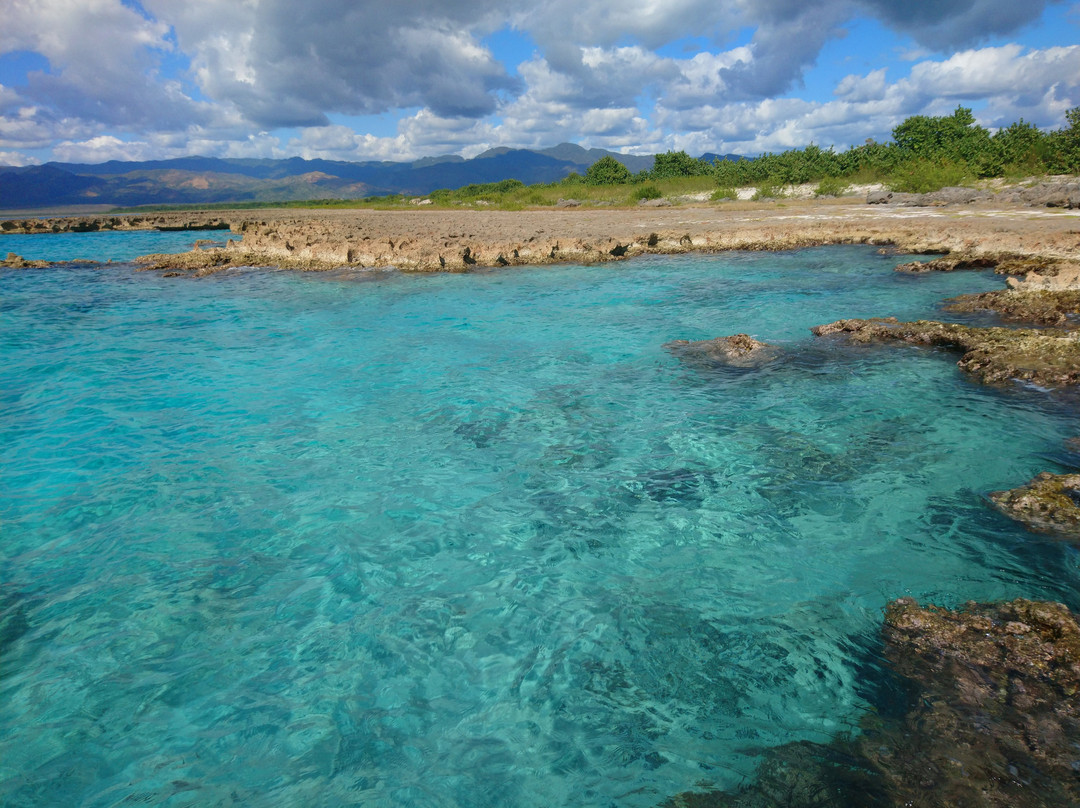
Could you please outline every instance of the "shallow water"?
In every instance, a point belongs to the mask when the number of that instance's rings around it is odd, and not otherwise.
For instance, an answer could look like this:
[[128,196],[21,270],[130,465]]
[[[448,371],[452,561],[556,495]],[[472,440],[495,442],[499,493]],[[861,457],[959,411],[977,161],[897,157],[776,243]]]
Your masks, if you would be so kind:
[[[0,273],[3,567],[0,799],[5,805],[157,805],[648,806],[687,788],[732,786],[751,774],[761,749],[799,739],[823,740],[858,723],[873,688],[875,638],[886,601],[905,594],[951,606],[969,599],[1048,597],[1080,607],[1076,551],[1024,531],[986,506],[985,494],[1058,468],[1050,459],[1076,430],[1072,403],[1029,389],[980,387],[955,368],[955,355],[903,346],[850,346],[809,336],[809,326],[847,316],[943,317],[937,302],[956,293],[1000,287],[1002,279],[975,272],[908,277],[890,271],[902,258],[847,246],[785,253],[663,257],[588,268],[571,266],[455,275],[230,271],[199,280],[163,278],[124,267]],[[781,345],[783,357],[759,370],[686,367],[662,343],[740,332]]]
[[65,261],[132,261],[140,256],[159,253],[178,253],[194,249],[197,241],[206,240],[222,244],[231,236],[228,231],[214,230],[166,231],[144,230],[140,231],[109,231],[88,233],[8,234],[0,235],[0,256],[12,252],[28,260]]

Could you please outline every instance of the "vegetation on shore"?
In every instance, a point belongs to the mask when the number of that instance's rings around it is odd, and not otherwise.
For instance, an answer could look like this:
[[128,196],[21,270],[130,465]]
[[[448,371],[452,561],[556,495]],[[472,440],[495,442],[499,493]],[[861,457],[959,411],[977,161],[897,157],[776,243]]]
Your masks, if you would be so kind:
[[880,183],[897,192],[921,193],[998,178],[1015,179],[1052,174],[1080,174],[1080,106],[1066,112],[1066,127],[1046,132],[1022,119],[993,133],[976,123],[971,110],[960,106],[950,116],[912,116],[893,129],[890,143],[870,141],[840,152],[814,145],[749,159],[705,161],[691,157],[684,151],[657,154],[652,170],[633,173],[610,155],[599,160],[583,176],[574,172],[559,182],[527,185],[515,179],[434,191],[421,199],[400,194],[368,197],[362,200],[325,200],[154,207],[159,210],[262,208],[353,208],[398,209],[422,202],[439,207],[468,205],[508,210],[574,204],[630,206],[646,200],[703,194],[714,202],[737,199],[736,188],[755,187],[754,199],[778,198],[794,185],[816,184],[816,196],[840,196],[853,184]]

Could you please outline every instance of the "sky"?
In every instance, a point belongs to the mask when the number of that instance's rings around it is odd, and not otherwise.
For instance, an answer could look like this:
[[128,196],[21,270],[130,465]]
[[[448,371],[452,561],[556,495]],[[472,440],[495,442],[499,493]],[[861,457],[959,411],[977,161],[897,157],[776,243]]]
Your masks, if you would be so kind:
[[748,155],[815,144],[840,149],[872,139],[886,142],[893,127],[912,114],[947,115],[960,105],[972,108],[979,123],[992,129],[1022,119],[1048,129],[1063,127],[1065,111],[1080,104],[1080,0],[549,0],[532,6],[507,0],[0,0],[0,165],[162,159],[189,155],[350,160],[409,160],[448,153],[471,157],[493,147],[542,148],[566,142],[641,155],[676,150]]

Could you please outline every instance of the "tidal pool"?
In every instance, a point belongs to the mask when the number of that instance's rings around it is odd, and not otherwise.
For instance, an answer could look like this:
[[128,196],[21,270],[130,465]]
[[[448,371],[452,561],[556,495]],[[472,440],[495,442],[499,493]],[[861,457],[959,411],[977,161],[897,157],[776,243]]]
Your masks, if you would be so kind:
[[[857,729],[875,691],[877,637],[885,603],[904,594],[943,605],[1026,596],[1080,605],[1080,567],[1075,549],[1028,533],[989,507],[984,496],[1058,467],[1062,440],[1077,434],[1073,399],[1022,387],[980,387],[955,368],[955,355],[905,346],[855,346],[810,336],[808,327],[842,317],[959,318],[937,308],[944,297],[1002,286],[991,273],[903,275],[891,271],[902,260],[858,246],[781,253],[701,255],[452,275],[234,270],[197,280],[136,273],[131,266],[0,271],[0,497],[3,621],[0,636],[0,801],[9,806],[153,804],[171,806],[651,806],[685,789],[732,787],[750,777],[765,748]],[[780,347],[780,358],[759,368],[689,367],[668,353],[664,342],[745,332]]]

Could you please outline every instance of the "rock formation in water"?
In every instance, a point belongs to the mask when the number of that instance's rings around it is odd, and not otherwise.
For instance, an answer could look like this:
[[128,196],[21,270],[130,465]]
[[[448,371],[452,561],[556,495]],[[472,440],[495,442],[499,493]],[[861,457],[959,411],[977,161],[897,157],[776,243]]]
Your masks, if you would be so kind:
[[0,267],[21,269],[36,268],[44,268],[50,265],[47,261],[25,259],[13,252],[9,252],[4,260],[0,261]]
[[663,347],[687,363],[708,366],[722,365],[738,367],[754,367],[773,360],[777,355],[776,349],[771,345],[761,342],[746,334],[735,335],[699,341],[677,340],[666,343]]
[[1061,475],[1044,472],[1037,476],[1027,484],[1015,489],[990,493],[990,498],[1003,513],[1021,522],[1030,530],[1056,534],[1080,541],[1080,474],[1065,474]]
[[1080,314],[1080,290],[1016,289],[1005,289],[982,293],[962,295],[945,301],[945,310],[956,312],[992,311],[998,313],[1003,319],[1043,326],[1068,326],[1070,316]]
[[755,784],[737,792],[683,793],[666,801],[663,808],[811,808],[876,806],[880,808],[1043,808],[1080,805],[1080,748],[1080,626],[1072,613],[1060,603],[1019,600],[1001,604],[968,604],[957,610],[919,606],[912,598],[903,598],[888,605],[884,621],[882,658],[904,701],[896,711],[887,707],[865,717],[859,734],[827,744],[795,743],[767,751]]
[[898,341],[919,345],[940,347],[964,352],[957,366],[972,374],[981,381],[991,383],[1019,380],[1050,387],[1068,386],[1080,383],[1080,340],[1068,332],[1031,329],[983,328],[931,321],[902,322],[894,318],[874,318],[841,320],[810,329],[817,336],[842,335],[855,342]]

